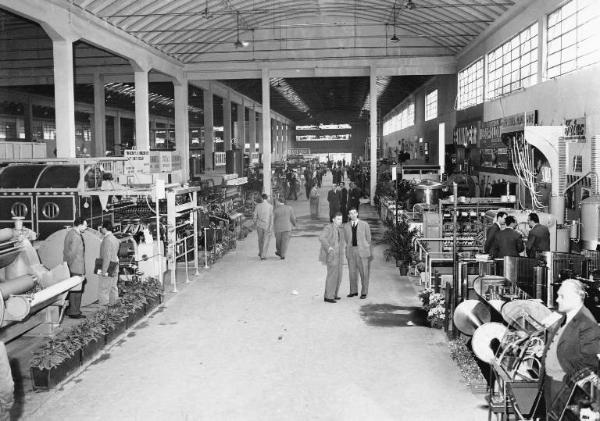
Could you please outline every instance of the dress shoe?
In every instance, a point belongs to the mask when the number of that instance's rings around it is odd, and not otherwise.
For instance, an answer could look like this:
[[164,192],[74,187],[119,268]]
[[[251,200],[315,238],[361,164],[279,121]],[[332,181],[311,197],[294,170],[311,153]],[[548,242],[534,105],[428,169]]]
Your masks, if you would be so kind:
[[266,260],[266,257],[262,257],[260,258],[261,260],[262,261]]
[[364,295],[364,294],[360,296],[360,299],[366,299],[367,297],[367,295]]
[[324,298],[324,301],[330,303],[335,303],[337,302],[333,299]]
[[275,254],[276,255],[281,257],[281,254],[280,253],[276,251]]
[[75,315],[68,315],[69,318],[76,319],[82,319],[87,317],[83,314],[77,314]]
[[280,259],[283,260],[286,258],[284,256],[280,256]]
[[341,297],[337,296],[333,298],[336,300],[341,300]]
[[358,296],[358,293],[351,293],[346,296],[350,298],[353,297]]

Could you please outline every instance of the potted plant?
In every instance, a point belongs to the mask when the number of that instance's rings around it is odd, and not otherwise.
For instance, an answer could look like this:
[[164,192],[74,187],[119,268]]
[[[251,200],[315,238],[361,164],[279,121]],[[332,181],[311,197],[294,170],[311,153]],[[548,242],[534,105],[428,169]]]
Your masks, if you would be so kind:
[[91,360],[104,346],[104,331],[95,319],[87,319],[76,326],[71,330],[70,335],[75,335],[79,337],[81,342],[81,365]]
[[397,224],[391,222],[387,224],[387,228],[381,241],[389,246],[384,251],[384,255],[387,261],[393,258],[396,260],[397,265],[400,269],[400,275],[405,277],[408,273],[409,264],[414,260],[418,260],[414,248],[414,241],[419,236],[419,232],[417,228],[410,228],[408,218],[404,215],[399,216]]
[[55,338],[49,340],[34,352],[30,365],[32,379],[34,388],[39,389],[48,389],[53,387],[59,383],[80,366],[80,343],[77,341],[74,342],[70,339],[63,336]]

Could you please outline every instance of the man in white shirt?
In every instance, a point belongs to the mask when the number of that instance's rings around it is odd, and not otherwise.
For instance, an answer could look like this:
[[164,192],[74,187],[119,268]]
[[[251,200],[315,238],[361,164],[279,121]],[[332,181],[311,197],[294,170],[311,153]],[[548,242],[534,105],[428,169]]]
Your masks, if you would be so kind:
[[348,262],[350,289],[349,297],[353,297],[358,295],[358,279],[359,273],[361,280],[361,299],[366,299],[368,292],[370,268],[370,261],[372,256],[371,245],[371,233],[369,224],[358,219],[358,210],[354,207],[349,210],[350,221],[345,224],[344,228],[346,247],[346,255]]

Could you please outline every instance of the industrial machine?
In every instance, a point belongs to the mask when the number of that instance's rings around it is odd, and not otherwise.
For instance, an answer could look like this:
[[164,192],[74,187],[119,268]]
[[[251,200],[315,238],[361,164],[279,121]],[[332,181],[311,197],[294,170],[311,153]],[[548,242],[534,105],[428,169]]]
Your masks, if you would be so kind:
[[80,276],[70,276],[68,269],[62,262],[48,270],[40,261],[37,253],[30,241],[35,238],[35,233],[22,226],[19,218],[15,227],[0,229],[0,339],[6,342],[28,331],[34,334],[50,334],[59,324],[62,317],[68,291],[80,286],[83,280]]

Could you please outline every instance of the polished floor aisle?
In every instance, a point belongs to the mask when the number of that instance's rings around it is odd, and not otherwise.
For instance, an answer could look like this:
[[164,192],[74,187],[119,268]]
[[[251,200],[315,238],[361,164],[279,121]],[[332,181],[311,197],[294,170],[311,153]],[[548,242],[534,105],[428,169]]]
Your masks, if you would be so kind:
[[[382,246],[377,246],[372,272],[370,292],[367,299],[347,298],[348,280],[346,267],[341,291],[343,299],[335,304],[323,303],[325,268],[318,261],[318,234],[327,221],[326,188],[321,195],[321,221],[310,221],[308,203],[304,195],[291,203],[299,217],[299,228],[294,231],[286,261],[274,256],[274,237],[267,261],[260,261],[257,255],[256,233],[252,233],[231,252],[128,333],[87,368],[46,397],[40,408],[26,415],[26,419],[47,420],[281,420],[485,420],[484,396],[473,395],[465,385],[455,364],[450,360],[446,339],[441,331],[420,326],[415,308],[419,305],[416,287],[398,274],[394,265],[383,261]],[[371,209],[364,204],[360,214],[376,228],[377,222]]]

